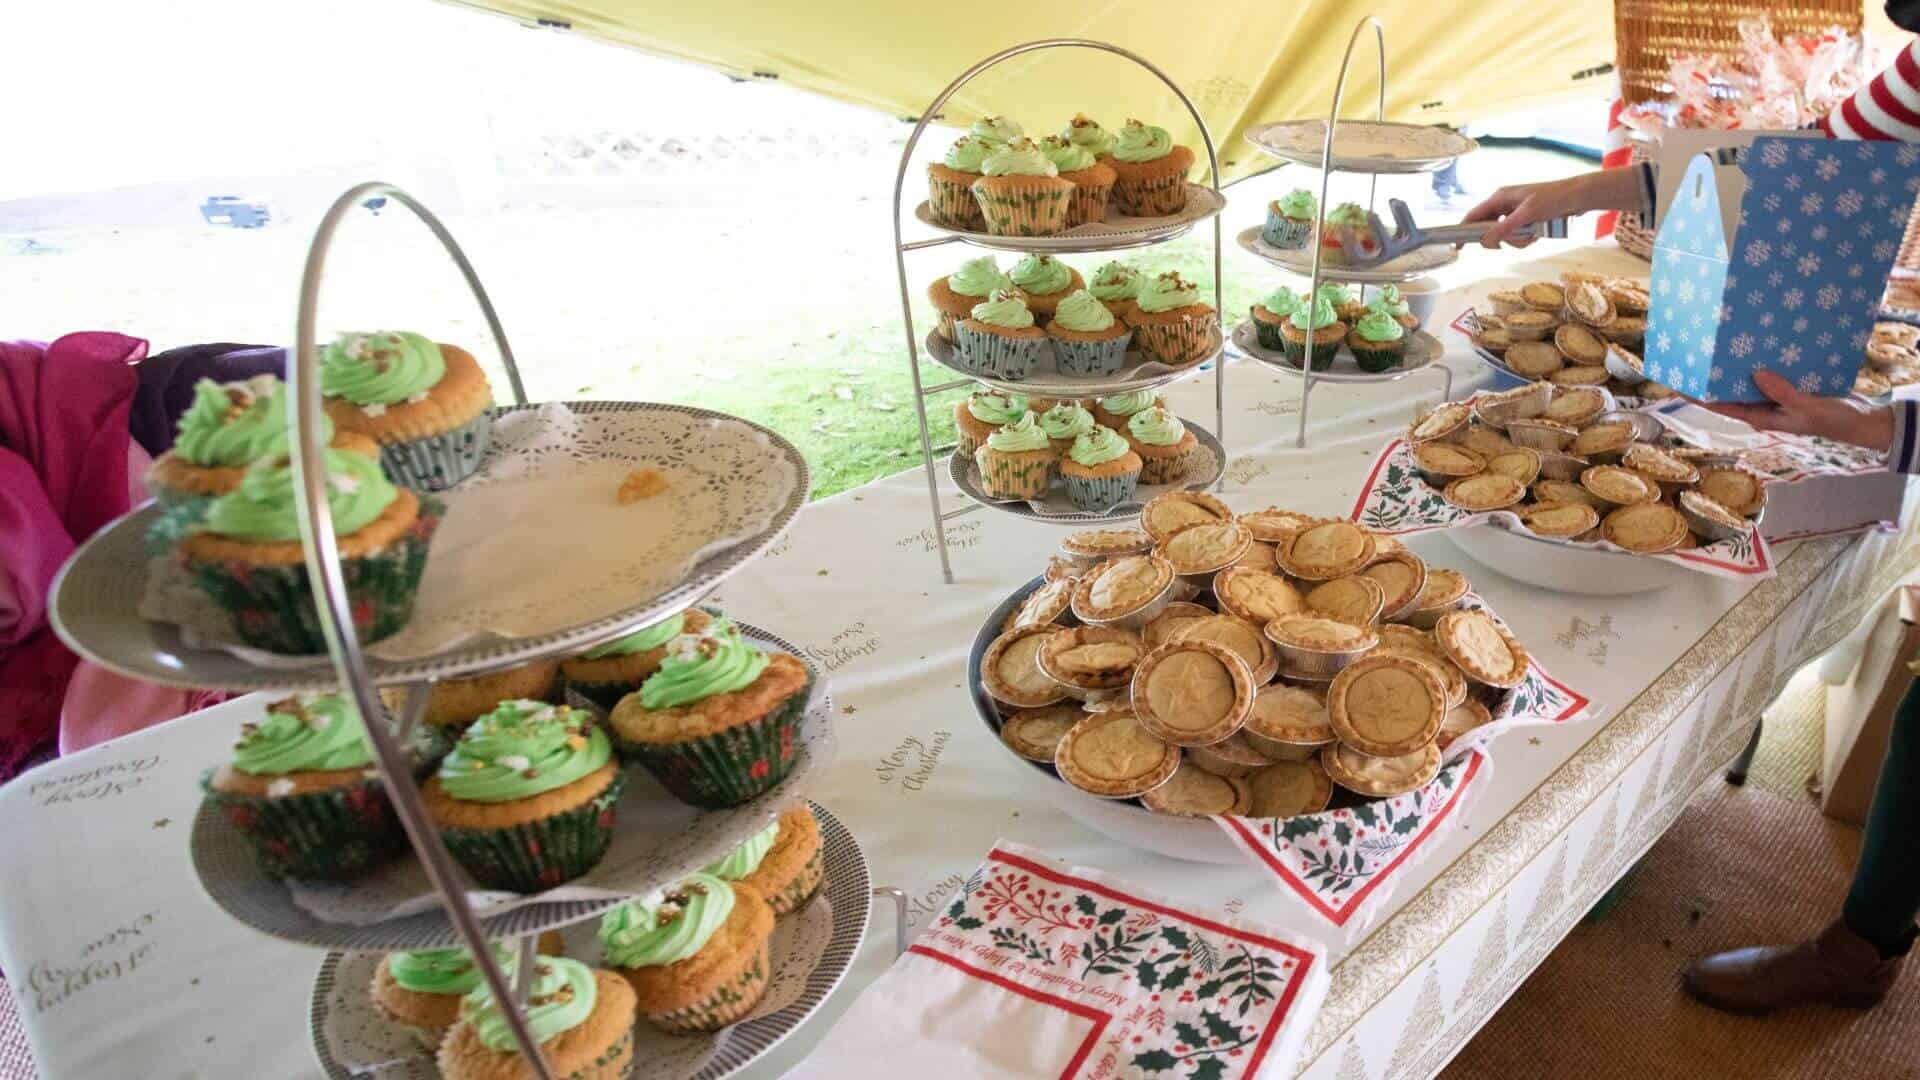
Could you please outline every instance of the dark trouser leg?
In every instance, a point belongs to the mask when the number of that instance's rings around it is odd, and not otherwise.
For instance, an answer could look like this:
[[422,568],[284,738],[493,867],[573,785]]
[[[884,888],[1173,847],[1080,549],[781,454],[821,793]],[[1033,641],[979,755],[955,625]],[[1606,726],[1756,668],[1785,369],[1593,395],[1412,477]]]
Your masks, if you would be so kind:
[[1881,769],[1867,821],[1862,851],[1843,911],[1845,925],[1889,957],[1905,954],[1915,942],[1915,919],[1920,916],[1920,680],[1905,695],[1893,722],[1887,755]]

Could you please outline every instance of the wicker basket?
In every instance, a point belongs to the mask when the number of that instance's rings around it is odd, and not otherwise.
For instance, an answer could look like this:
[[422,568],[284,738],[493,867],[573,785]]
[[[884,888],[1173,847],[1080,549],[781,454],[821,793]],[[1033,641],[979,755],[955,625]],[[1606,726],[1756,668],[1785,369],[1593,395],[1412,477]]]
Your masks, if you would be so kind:
[[1863,24],[1862,0],[1797,0],[1787,3],[1755,2],[1751,0],[1615,0],[1616,62],[1624,100],[1629,106],[1660,98],[1672,60],[1679,56],[1725,54],[1739,47],[1738,22],[1748,17],[1766,17],[1778,36],[1814,35],[1835,25],[1858,34]]

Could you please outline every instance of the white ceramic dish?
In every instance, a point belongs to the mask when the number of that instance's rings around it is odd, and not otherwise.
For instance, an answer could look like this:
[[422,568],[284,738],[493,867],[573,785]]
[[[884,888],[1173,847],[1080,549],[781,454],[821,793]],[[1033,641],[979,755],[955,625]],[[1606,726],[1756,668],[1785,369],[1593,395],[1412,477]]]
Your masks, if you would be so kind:
[[1445,536],[1466,555],[1493,572],[1552,591],[1588,595],[1624,595],[1654,591],[1694,578],[1693,572],[1665,561],[1622,552],[1579,547],[1484,524],[1445,530]]
[[[1374,383],[1391,382],[1423,370],[1439,360],[1445,349],[1435,337],[1422,331],[1414,331],[1411,336],[1402,365],[1382,372],[1367,372],[1360,369],[1356,360],[1343,346],[1327,370],[1312,372],[1314,380],[1338,383]],[[1265,348],[1258,343],[1256,330],[1250,319],[1236,326],[1231,337],[1233,348],[1272,369],[1297,377],[1304,377],[1304,372],[1288,360],[1283,353]]]
[[[1361,268],[1344,265],[1339,254],[1331,249],[1322,257],[1321,279],[1360,283],[1395,283],[1410,280],[1456,262],[1460,251],[1449,245],[1435,245],[1417,249],[1401,257],[1373,267]],[[1284,269],[1301,276],[1309,276],[1313,270],[1311,248],[1287,249],[1274,248],[1263,239],[1260,227],[1254,226],[1240,232],[1236,239],[1242,248]]]
[[[1435,126],[1376,121],[1340,120],[1334,132],[1333,165],[1336,170],[1363,173],[1413,173],[1438,171],[1456,158],[1478,149],[1477,141],[1457,132]],[[1321,164],[1325,140],[1325,120],[1316,118],[1261,124],[1245,130],[1244,139],[1262,151],[1286,161],[1317,167]]]
[[1126,392],[1156,388],[1180,381],[1208,369],[1221,356],[1219,347],[1207,357],[1192,364],[1177,368],[1147,360],[1137,349],[1127,352],[1128,365],[1109,376],[1073,376],[1059,373],[1051,357],[1042,360],[1024,380],[1011,380],[973,373],[959,366],[955,344],[930,331],[924,342],[928,354],[938,363],[959,375],[1002,392],[1054,398],[1104,397]]

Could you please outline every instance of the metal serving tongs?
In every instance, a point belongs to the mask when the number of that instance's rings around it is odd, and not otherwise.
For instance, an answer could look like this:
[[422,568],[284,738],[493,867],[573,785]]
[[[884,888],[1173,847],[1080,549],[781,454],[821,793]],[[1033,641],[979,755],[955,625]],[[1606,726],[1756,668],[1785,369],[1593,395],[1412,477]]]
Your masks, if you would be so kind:
[[[1395,231],[1391,234],[1386,233],[1377,214],[1369,213],[1367,226],[1340,226],[1337,236],[1350,268],[1367,268],[1379,265],[1412,251],[1430,245],[1476,242],[1497,222],[1491,221],[1453,225],[1424,229],[1415,223],[1406,202],[1390,198],[1389,206],[1395,222]],[[1537,237],[1564,238],[1568,235],[1568,218],[1558,217],[1524,226],[1513,233],[1515,238]]]

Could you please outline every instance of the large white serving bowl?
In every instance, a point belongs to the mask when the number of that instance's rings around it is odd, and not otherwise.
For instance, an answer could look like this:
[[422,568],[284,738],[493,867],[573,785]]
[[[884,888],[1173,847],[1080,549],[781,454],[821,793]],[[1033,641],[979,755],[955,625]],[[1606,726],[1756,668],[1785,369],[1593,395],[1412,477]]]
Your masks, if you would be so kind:
[[1665,561],[1619,552],[1577,547],[1529,536],[1484,523],[1445,531],[1445,536],[1466,555],[1494,572],[1522,582],[1558,592],[1593,595],[1624,595],[1659,590],[1685,580],[1690,571]]

